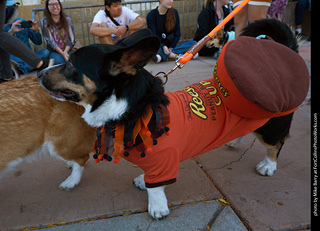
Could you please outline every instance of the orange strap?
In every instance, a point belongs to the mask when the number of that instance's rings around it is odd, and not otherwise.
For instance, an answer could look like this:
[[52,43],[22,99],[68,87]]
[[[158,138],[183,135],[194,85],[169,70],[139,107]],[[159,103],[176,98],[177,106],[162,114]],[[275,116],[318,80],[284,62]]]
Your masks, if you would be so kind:
[[186,64],[188,61],[192,59],[194,55],[198,53],[205,44],[224,26],[246,5],[247,5],[250,0],[245,0],[239,5],[225,18],[208,34],[189,49],[177,62],[178,63],[182,64]]
[[122,157],[124,152],[124,125],[118,125],[117,123],[116,128],[114,143],[114,151],[112,155],[115,157],[115,163],[119,161]]

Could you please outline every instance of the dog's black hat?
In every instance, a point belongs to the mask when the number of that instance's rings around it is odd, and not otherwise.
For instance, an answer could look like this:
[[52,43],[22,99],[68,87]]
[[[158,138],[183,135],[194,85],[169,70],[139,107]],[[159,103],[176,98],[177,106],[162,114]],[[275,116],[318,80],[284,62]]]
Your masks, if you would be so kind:
[[160,41],[158,37],[152,34],[151,30],[147,29],[142,29],[138,31],[125,38],[121,39],[116,42],[114,47],[119,49],[120,48],[127,48],[132,46],[143,41],[144,43],[147,39],[148,41],[149,42],[154,42],[154,47],[158,50],[160,46]]

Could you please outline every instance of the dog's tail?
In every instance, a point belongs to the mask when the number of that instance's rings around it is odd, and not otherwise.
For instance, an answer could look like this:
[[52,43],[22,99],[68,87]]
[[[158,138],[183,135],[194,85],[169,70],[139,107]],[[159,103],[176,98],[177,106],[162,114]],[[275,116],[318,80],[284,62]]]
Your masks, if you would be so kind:
[[242,32],[239,36],[244,36],[257,37],[261,35],[266,35],[266,38],[269,39],[273,40],[286,46],[294,51],[298,53],[298,40],[295,35],[294,31],[286,24],[276,19],[264,19],[262,20],[258,20],[250,24],[242,30]]

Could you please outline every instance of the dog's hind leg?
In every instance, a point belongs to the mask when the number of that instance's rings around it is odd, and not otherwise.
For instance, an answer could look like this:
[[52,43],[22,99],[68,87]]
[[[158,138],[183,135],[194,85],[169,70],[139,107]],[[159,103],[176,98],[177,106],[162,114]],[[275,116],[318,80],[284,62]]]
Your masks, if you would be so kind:
[[235,148],[243,141],[244,137],[244,136],[237,138],[225,144],[225,146],[229,147],[230,148]]
[[277,160],[282,147],[284,143],[284,141],[281,142],[274,146],[269,145],[264,142],[259,138],[262,144],[263,143],[267,148],[267,154],[263,160],[257,164],[256,169],[256,170],[260,175],[267,176],[272,176],[274,172],[277,168]]
[[[64,181],[60,184],[59,188],[63,189],[68,191],[69,190],[73,188],[80,183],[85,164],[89,158],[89,155],[86,149],[83,151],[69,148],[67,149],[62,148],[62,149],[56,146],[55,147],[50,143],[52,142],[46,142],[46,145],[51,156],[53,156],[57,158],[66,162],[69,168],[72,168],[72,171],[69,177]],[[70,152],[74,151],[75,155],[71,157]]]
[[147,189],[145,184],[144,177],[145,174],[142,174],[140,175],[133,180],[133,183],[138,189],[143,190],[143,191]]
[[290,128],[293,115],[293,113],[285,116],[273,118],[268,121],[265,125],[255,131],[255,133],[259,139],[262,144],[267,147],[267,154],[264,159],[264,160],[259,163],[256,167],[258,173],[264,176],[272,176],[274,172],[277,168],[277,160],[279,156],[282,147],[283,147],[285,140],[289,133]]
[[73,161],[68,161],[68,166],[71,166],[72,164],[72,172],[70,176],[64,181],[60,184],[59,188],[63,189],[68,191],[69,190],[73,188],[80,183],[82,177],[83,169],[84,171],[84,166],[81,166],[77,163]]
[[76,186],[80,183],[85,164],[89,158],[89,154],[84,155],[80,156],[76,159],[71,161],[63,160],[67,162],[67,166],[70,168],[72,168],[72,171],[69,177],[64,181],[60,184],[59,188],[63,189],[68,191]]

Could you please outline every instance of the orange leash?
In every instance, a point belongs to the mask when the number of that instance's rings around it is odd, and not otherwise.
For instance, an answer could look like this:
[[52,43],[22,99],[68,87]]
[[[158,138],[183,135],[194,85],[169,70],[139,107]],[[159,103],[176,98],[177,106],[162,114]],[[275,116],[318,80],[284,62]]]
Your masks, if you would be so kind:
[[[195,54],[197,54],[206,43],[227,23],[245,6],[247,5],[250,0],[244,0],[241,4],[236,7],[226,18],[222,21],[208,34],[200,40],[194,45],[179,59],[175,62],[176,66],[173,68],[163,76],[167,79],[168,75],[175,71],[177,68],[182,69],[188,61],[189,61],[193,58]],[[155,76],[157,77],[160,73]],[[162,72],[161,72],[162,75],[164,73]]]

